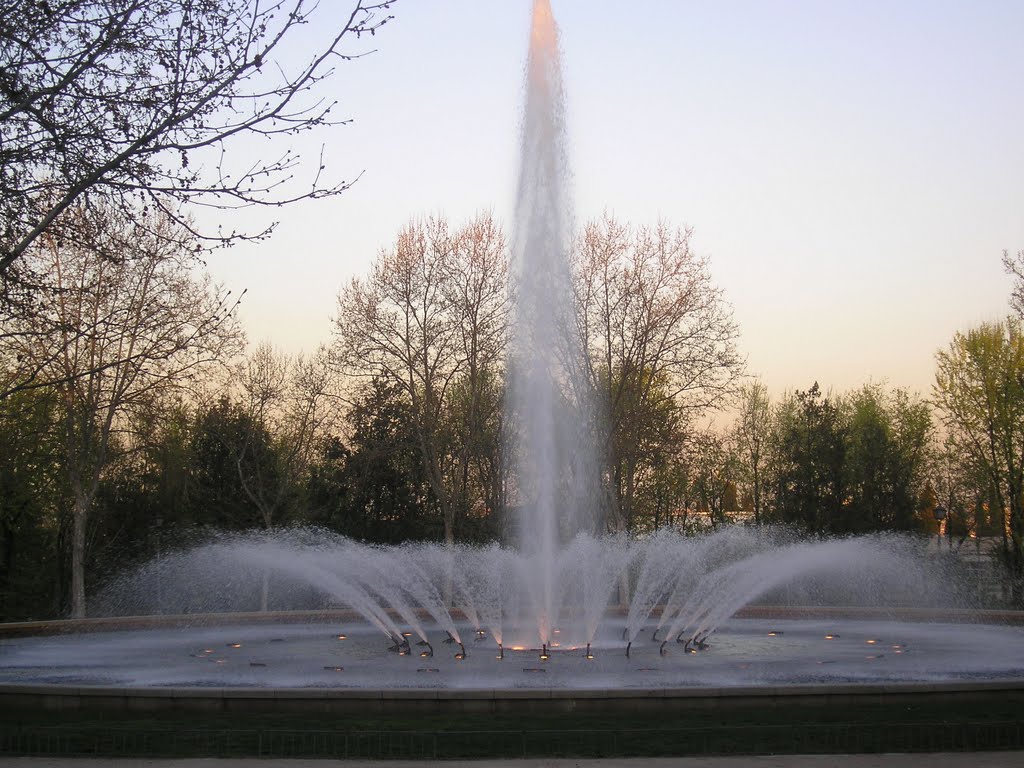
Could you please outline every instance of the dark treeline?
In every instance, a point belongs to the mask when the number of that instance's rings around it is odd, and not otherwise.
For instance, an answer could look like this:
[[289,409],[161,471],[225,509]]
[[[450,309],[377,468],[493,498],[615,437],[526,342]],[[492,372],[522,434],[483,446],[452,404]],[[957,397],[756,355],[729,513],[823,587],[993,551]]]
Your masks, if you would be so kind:
[[[512,542],[518,504],[503,435],[503,397],[512,292],[504,234],[486,214],[457,229],[440,218],[411,223],[365,275],[340,290],[332,343],[308,356],[288,356],[263,343],[246,353],[230,300],[163,238],[146,239],[110,211],[96,232],[113,232],[126,255],[119,263],[97,258],[88,246],[48,241],[25,257],[33,271],[62,276],[46,304],[5,322],[1,358],[7,387],[0,406],[0,620],[85,615],[85,595],[118,570],[216,532],[316,525],[368,543],[415,541]],[[738,331],[704,261],[690,250],[688,229],[630,227],[606,217],[587,226],[572,246],[577,329],[586,360],[579,381],[597,407],[591,435],[604,486],[591,529],[640,535],[664,527],[691,534],[730,524],[786,524],[812,534],[837,535],[890,531],[936,535],[936,506],[948,510],[941,531],[953,548],[972,538],[996,541],[1020,596],[1024,344],[1018,319],[983,326],[957,337],[939,354],[933,399],[874,383],[842,394],[811,386],[775,396],[746,372],[735,345]]]

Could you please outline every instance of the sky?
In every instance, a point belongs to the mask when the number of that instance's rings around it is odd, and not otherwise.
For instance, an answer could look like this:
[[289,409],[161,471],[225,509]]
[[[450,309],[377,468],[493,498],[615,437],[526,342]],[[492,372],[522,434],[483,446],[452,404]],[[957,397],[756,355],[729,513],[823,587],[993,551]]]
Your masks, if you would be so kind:
[[[841,393],[874,381],[930,395],[936,350],[947,347],[956,332],[1006,316],[1011,283],[1000,263],[1002,252],[1024,250],[1024,6],[1022,2],[811,0],[688,2],[684,0],[551,0],[561,34],[575,221],[582,223],[608,212],[631,224],[669,223],[693,227],[693,248],[709,260],[712,279],[734,311],[749,374],[760,376],[773,396],[812,385]],[[323,142],[328,171],[337,179],[360,179],[342,196],[272,211],[281,222],[272,240],[215,253],[208,262],[213,276],[234,290],[249,289],[239,313],[253,343],[267,341],[290,354],[330,342],[338,290],[352,277],[366,275],[374,258],[411,218],[443,213],[455,226],[488,209],[508,227],[511,223],[531,0],[396,0],[393,20],[362,47],[373,54],[340,64],[323,91],[352,122],[297,147],[315,164]],[[267,211],[245,212],[236,221],[264,222]],[[265,151],[242,143],[240,154]]]

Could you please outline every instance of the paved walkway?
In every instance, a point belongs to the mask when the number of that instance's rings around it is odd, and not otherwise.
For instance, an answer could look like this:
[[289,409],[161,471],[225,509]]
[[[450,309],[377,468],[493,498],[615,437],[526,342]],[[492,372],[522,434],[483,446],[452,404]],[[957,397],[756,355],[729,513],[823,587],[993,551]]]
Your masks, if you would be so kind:
[[2,768],[98,768],[109,764],[119,768],[270,768],[277,765],[286,768],[408,768],[424,765],[440,768],[833,768],[976,768],[1021,768],[1024,764],[1024,751],[1005,752],[857,755],[805,755],[693,758],[556,759],[447,761],[428,763],[412,761],[371,761],[220,759],[185,759],[181,760],[143,759],[19,758],[0,758]]

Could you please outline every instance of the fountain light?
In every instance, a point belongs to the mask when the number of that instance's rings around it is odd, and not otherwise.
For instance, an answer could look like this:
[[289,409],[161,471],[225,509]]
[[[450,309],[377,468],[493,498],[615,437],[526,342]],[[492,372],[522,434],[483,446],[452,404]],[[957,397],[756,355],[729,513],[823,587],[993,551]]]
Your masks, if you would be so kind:
[[542,649],[539,657],[541,661],[547,661],[550,657],[548,652],[548,648],[546,643],[542,644]]
[[482,641],[486,639],[486,630],[482,629],[476,629],[476,641]]
[[588,641],[586,648],[585,658],[591,661],[594,657],[592,653],[591,652],[591,645]]
[[425,641],[420,644],[425,644],[426,648],[420,653],[420,658],[427,658],[433,656],[433,649],[431,645]]
[[406,631],[401,633],[403,638],[409,638],[414,634],[410,631]]
[[837,639],[841,636],[829,633],[824,636],[826,640],[830,640]]
[[232,643],[227,645],[227,647],[236,649],[242,647],[240,643]]
[[876,639],[867,639],[865,642],[870,645],[874,645],[879,641]]
[[455,654],[454,658],[457,660],[463,660],[466,658],[466,654],[465,647],[463,643],[459,642],[458,644],[460,648],[460,652]]
[[768,636],[773,637],[781,635],[785,634],[784,633],[783,631],[776,630],[772,630],[768,632]]
[[347,639],[347,635],[343,634],[336,635],[338,640],[345,640]]

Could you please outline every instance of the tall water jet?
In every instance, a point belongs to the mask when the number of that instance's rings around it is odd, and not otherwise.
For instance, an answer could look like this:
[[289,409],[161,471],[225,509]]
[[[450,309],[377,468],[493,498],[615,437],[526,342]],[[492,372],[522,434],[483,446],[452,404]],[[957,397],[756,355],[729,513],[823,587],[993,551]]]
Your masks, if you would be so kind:
[[516,300],[507,403],[510,447],[515,469],[511,492],[520,511],[520,546],[531,559],[530,569],[540,642],[548,643],[556,611],[556,557],[561,537],[569,538],[579,529],[582,517],[592,506],[594,479],[586,429],[588,424],[585,389],[582,385],[579,346],[576,339],[568,254],[571,232],[564,102],[558,33],[548,0],[535,0],[531,25],[513,237]]

